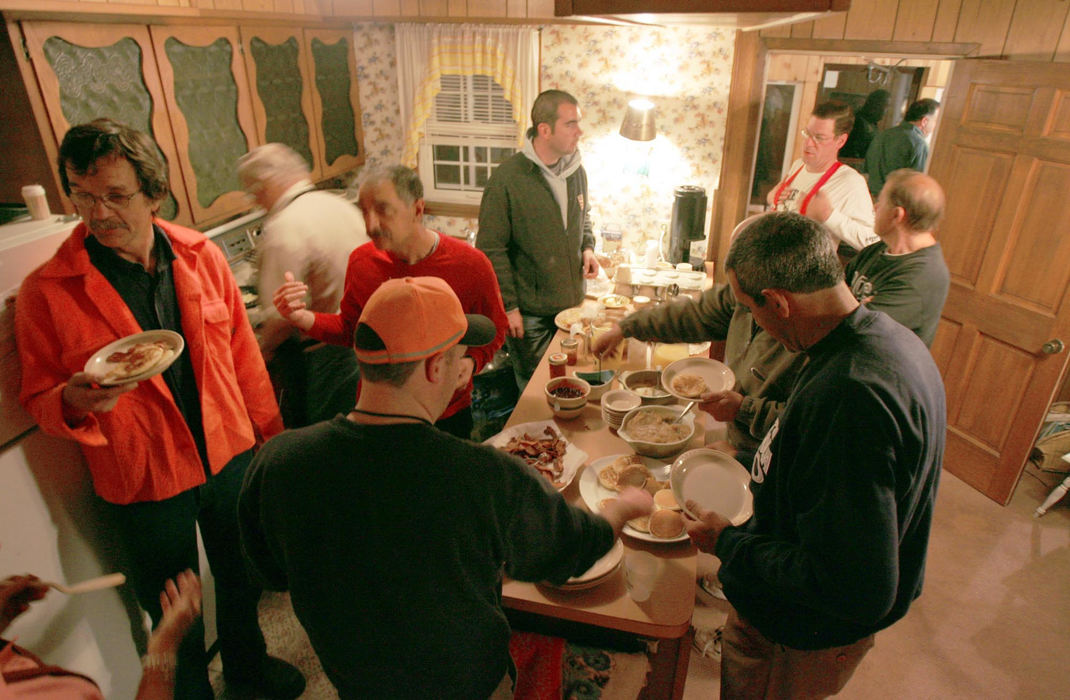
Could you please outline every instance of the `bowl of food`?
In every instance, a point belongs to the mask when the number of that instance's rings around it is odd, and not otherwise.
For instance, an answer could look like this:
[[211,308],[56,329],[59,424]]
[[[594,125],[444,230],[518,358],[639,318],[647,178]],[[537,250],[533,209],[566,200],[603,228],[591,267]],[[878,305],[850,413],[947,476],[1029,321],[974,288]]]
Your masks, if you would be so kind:
[[577,417],[583,410],[587,403],[591,387],[585,380],[579,378],[566,376],[552,379],[546,383],[544,391],[547,402],[557,417],[567,419]]
[[620,380],[624,388],[639,396],[643,405],[662,405],[676,403],[676,398],[662,387],[660,370],[650,369],[643,369],[629,372],[621,375]]
[[606,369],[605,370],[584,372],[576,371],[574,376],[587,382],[590,387],[590,391],[587,398],[592,401],[600,400],[603,395],[610,389],[616,377],[616,370]]
[[637,454],[657,458],[665,458],[681,452],[689,443],[695,432],[694,413],[690,411],[678,421],[676,421],[685,408],[677,406],[646,405],[632,410],[624,418],[618,431],[619,437],[627,442]]

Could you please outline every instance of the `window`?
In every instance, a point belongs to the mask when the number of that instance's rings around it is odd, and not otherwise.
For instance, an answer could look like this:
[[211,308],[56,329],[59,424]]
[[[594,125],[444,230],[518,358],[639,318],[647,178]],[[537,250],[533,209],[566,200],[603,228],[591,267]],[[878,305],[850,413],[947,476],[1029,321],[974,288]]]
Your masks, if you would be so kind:
[[497,166],[517,151],[517,125],[510,102],[505,98],[503,87],[487,75],[450,75],[441,75],[440,90],[435,96],[433,111],[425,126],[425,134],[420,145],[420,171],[425,187],[425,198],[429,200],[479,204],[484,187]]

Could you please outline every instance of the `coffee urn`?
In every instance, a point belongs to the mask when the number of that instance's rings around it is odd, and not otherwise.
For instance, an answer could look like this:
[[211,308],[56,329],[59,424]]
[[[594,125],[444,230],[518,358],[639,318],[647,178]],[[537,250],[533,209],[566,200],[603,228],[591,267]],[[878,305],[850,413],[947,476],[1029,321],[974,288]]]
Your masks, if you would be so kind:
[[704,188],[690,185],[682,185],[674,188],[674,198],[668,239],[665,243],[663,253],[666,260],[674,265],[682,262],[691,264],[694,269],[703,270],[704,256],[692,256],[692,243],[696,241],[704,241],[706,237],[704,229],[707,200]]

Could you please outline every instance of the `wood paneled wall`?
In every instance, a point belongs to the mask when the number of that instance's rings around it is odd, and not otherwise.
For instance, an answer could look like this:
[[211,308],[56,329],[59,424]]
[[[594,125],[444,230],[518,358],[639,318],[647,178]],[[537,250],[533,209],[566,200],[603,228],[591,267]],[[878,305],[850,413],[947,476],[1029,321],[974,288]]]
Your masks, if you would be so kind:
[[1065,0],[852,0],[850,11],[843,13],[833,13],[819,20],[761,30],[762,37],[779,37],[825,39],[850,39],[905,42],[975,42],[981,45],[972,57],[1005,58],[1021,60],[1070,62],[1070,3]]
[[57,11],[78,12],[85,11],[99,13],[110,4],[112,11],[134,14],[152,8],[162,10],[180,8],[229,12],[249,12],[327,17],[331,16],[366,19],[431,18],[443,20],[470,18],[477,19],[498,19],[503,21],[531,19],[554,20],[554,0],[96,0],[0,0],[0,10],[26,10],[40,12]]

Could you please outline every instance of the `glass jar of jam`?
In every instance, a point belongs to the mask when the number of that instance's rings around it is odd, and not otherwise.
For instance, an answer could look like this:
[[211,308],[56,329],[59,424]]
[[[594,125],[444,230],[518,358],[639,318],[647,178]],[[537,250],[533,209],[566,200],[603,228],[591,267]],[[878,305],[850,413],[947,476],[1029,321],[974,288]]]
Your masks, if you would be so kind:
[[561,352],[566,355],[567,363],[570,366],[576,365],[578,361],[579,343],[579,339],[572,337],[567,338],[563,338],[560,343]]
[[550,377],[551,379],[565,376],[566,372],[567,357],[565,353],[553,353],[548,357],[549,371]]

